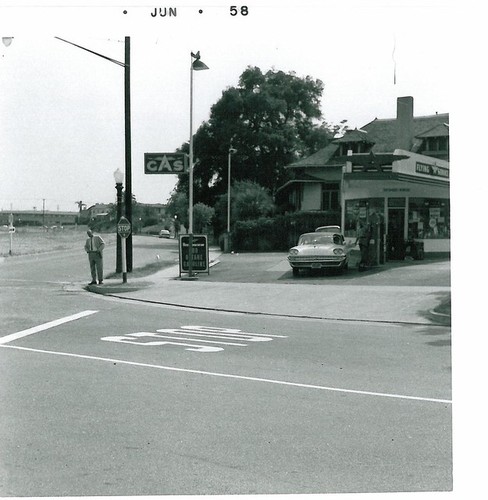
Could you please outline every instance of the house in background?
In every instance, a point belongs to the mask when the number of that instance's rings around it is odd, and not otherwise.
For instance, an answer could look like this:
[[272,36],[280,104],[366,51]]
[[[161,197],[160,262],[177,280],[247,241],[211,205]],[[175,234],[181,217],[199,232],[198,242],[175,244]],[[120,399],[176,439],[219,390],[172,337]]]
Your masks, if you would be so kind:
[[287,206],[289,211],[324,211],[343,228],[346,237],[354,238],[359,221],[381,224],[385,241],[402,241],[414,239],[422,242],[425,253],[447,253],[450,248],[449,157],[449,113],[415,117],[413,111],[414,103],[412,97],[400,97],[397,101],[397,116],[393,119],[376,119],[359,129],[350,130],[323,149],[286,167],[294,171],[294,179],[279,188],[275,197],[278,204]]
[[80,212],[79,220],[81,224],[86,224],[90,221],[101,220],[108,218],[111,208],[111,204],[97,203],[86,208]]
[[44,226],[49,227],[56,226],[75,225],[77,221],[78,212],[61,211],[39,210],[34,209],[32,210],[16,210],[0,211],[0,224],[4,225],[8,224],[11,216],[13,221],[13,226]]
[[[135,202],[132,206],[132,222],[135,229],[139,230],[147,222],[154,224],[160,223],[164,221],[166,217],[166,204],[152,204]],[[90,221],[113,221],[116,217],[116,208],[115,204],[97,203],[81,211],[80,216],[81,223],[87,223]]]

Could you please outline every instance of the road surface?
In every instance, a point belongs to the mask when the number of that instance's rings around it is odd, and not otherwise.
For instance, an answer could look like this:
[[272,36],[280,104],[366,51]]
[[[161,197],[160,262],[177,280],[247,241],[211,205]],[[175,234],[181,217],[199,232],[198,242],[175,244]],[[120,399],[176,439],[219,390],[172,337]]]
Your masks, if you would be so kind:
[[86,257],[59,256],[24,258],[22,265],[9,261],[2,263],[0,362],[0,495],[5,496],[72,496],[274,494],[424,491],[449,491],[452,487],[450,330],[445,326],[314,320],[194,310],[133,302],[89,293],[71,283],[86,278]]

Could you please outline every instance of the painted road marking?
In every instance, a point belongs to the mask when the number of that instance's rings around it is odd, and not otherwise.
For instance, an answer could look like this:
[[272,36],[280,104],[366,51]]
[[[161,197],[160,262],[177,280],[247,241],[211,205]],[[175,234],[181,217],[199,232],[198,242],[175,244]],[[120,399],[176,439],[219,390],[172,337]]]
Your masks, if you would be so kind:
[[[145,346],[151,346],[174,345],[185,346],[185,350],[200,352],[218,352],[225,349],[222,347],[217,347],[203,346],[198,344],[199,343],[244,347],[249,344],[242,342],[267,342],[271,341],[275,338],[287,338],[287,336],[250,333],[243,332],[238,329],[213,327],[193,325],[176,328],[165,328],[156,330],[156,333],[150,332],[138,332],[124,335],[101,337],[102,341],[117,342]],[[186,341],[184,342],[172,342],[155,340],[153,338]],[[189,344],[186,342],[197,342],[197,344]]]
[[452,404],[452,400],[446,399],[431,398],[389,393],[357,390],[300,383],[254,377],[207,371],[179,368],[168,366],[143,363],[110,358],[54,351],[44,350],[17,346],[5,345],[4,348],[14,349],[39,353],[99,361],[149,368],[170,371],[195,374],[250,381],[295,387],[300,388],[311,389],[368,396],[384,397],[387,398],[446,404]]
[[268,341],[273,339],[271,338],[287,338],[287,336],[281,335],[264,334],[252,333],[245,333],[238,329],[227,328],[211,327],[192,325],[190,326],[181,326],[182,329],[191,331],[196,332],[203,332],[210,333],[215,335],[222,334],[226,334],[239,337],[245,337],[252,341]]
[[91,310],[87,310],[76,314],[62,318],[18,332],[0,338],[0,345],[3,345],[12,341],[52,328],[60,325],[66,323],[97,313],[99,311]]
[[[223,350],[223,348],[210,346],[201,346],[193,344],[189,344],[180,342],[158,341],[141,342],[131,341],[132,337],[126,336],[111,336],[102,338],[101,340],[131,344],[142,346],[155,346],[170,345],[185,346],[185,350],[200,352],[217,352]],[[136,334],[130,334],[136,336],[158,336],[149,332],[140,332]],[[166,338],[172,338],[170,337],[163,337]]]

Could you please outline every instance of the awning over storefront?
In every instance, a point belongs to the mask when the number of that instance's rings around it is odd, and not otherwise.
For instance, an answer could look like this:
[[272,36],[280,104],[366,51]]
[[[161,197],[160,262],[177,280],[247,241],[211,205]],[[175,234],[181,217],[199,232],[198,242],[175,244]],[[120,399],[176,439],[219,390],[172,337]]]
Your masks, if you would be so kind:
[[395,161],[401,160],[410,158],[406,155],[402,155],[391,153],[376,153],[372,152],[366,153],[359,153],[340,157],[340,160],[346,162],[351,162],[353,166],[363,166],[367,169],[376,169],[386,165],[391,165]]

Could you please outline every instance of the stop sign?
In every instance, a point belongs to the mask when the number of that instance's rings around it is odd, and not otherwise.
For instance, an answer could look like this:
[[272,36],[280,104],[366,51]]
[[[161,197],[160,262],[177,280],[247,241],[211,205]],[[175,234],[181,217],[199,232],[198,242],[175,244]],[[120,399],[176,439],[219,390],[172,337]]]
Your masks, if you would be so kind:
[[127,238],[131,233],[131,225],[129,221],[125,217],[121,217],[117,225],[117,233],[123,238]]

